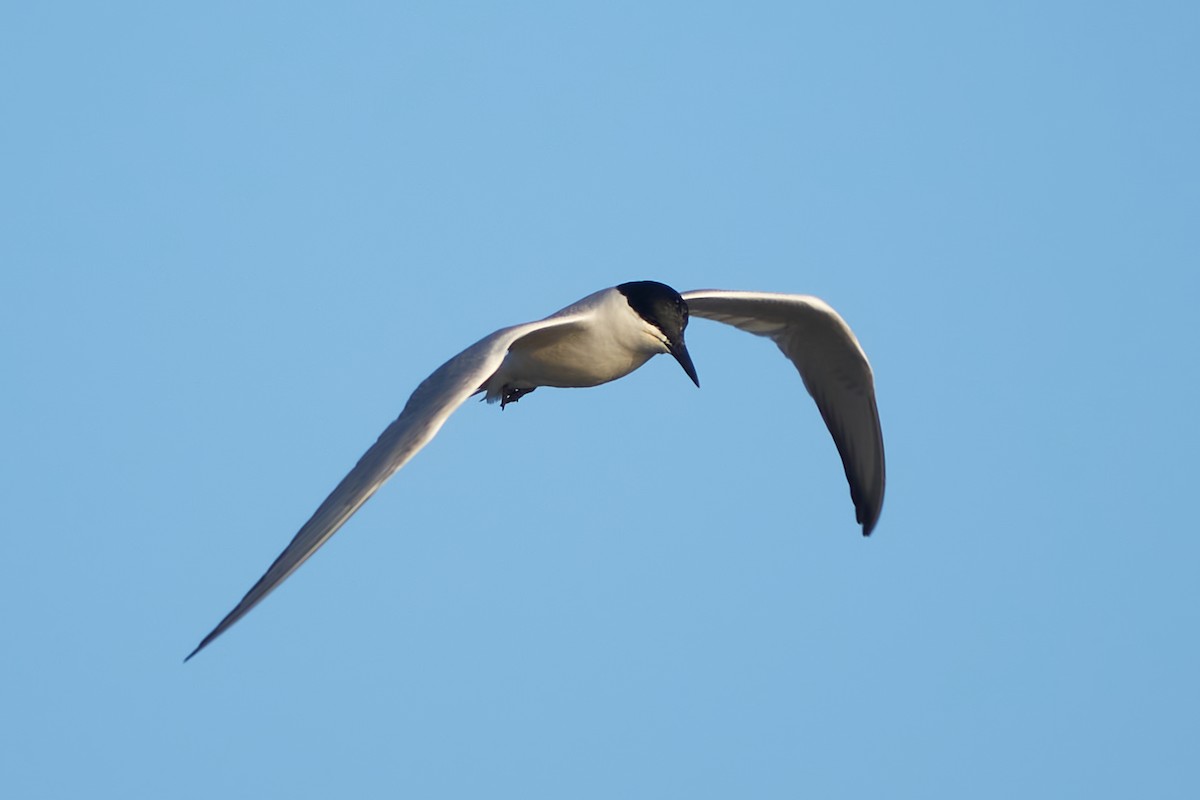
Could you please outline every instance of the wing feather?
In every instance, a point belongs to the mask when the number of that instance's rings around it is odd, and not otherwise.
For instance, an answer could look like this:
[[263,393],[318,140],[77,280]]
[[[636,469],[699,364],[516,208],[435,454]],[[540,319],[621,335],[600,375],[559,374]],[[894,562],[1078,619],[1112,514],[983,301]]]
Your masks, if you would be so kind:
[[574,324],[580,316],[557,315],[546,319],[502,329],[479,341],[442,365],[416,388],[397,419],[390,424],[325,500],[261,577],[239,602],[184,660],[190,659],[243,617],[285,580],[311,556],[365,503],[386,480],[403,466],[433,438],[448,418],[467,398],[481,389],[482,385],[500,366],[512,345],[522,337],[537,330]]
[[682,293],[691,315],[722,322],[754,334],[770,338],[796,367],[807,389],[815,401],[841,455],[858,521],[862,526],[864,535],[870,535],[879,518],[885,491],[885,456],[871,367],[861,345],[845,321],[828,304],[813,296],[717,290],[700,290]]

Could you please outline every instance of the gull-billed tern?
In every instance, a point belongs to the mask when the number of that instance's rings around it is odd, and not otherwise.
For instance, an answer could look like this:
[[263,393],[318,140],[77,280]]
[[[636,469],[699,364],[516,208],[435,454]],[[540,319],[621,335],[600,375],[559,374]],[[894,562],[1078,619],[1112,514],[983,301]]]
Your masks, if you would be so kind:
[[401,413],[312,515],[261,578],[185,660],[190,659],[250,611],[312,555],[387,480],[433,438],[446,420],[468,397],[482,392],[489,403],[500,401],[501,408],[540,387],[590,387],[618,379],[639,368],[654,355],[670,353],[698,387],[698,378],[683,336],[690,315],[719,321],[771,339],[795,366],[826,423],[840,453],[863,535],[869,535],[878,520],[884,495],[885,477],[884,452],[871,367],[852,330],[830,306],[813,296],[704,289],[681,294],[659,282],[639,280],[596,292],[544,319],[504,328],[486,337],[443,364],[416,388]]

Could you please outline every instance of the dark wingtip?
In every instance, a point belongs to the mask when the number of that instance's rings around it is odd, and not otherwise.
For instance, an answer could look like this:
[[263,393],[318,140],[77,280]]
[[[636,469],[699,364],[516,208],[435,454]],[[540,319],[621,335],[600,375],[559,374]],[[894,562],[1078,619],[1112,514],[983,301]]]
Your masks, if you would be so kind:
[[861,524],[863,537],[869,537],[873,531],[879,516],[878,513],[872,513],[872,510],[858,503],[858,497],[855,497],[856,505],[856,521]]
[[185,664],[189,661],[199,652],[203,649],[207,642],[203,642],[195,648],[192,652],[187,655],[183,661]]
[[873,533],[880,516],[881,508],[865,509],[856,514],[858,520],[862,525],[863,530],[862,535],[867,538]]
[[224,621],[222,625],[215,629],[206,636],[184,660],[183,663],[186,663],[201,651],[207,647],[220,633],[224,631]]

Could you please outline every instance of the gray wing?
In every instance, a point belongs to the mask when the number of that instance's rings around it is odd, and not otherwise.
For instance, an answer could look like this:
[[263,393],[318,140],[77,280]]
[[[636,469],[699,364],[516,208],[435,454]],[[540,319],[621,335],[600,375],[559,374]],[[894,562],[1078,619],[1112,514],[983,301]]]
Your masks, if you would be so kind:
[[715,290],[701,290],[683,293],[691,315],[726,323],[753,334],[769,337],[795,366],[816,403],[841,455],[858,521],[862,526],[864,536],[870,535],[880,515],[885,489],[885,456],[871,367],[853,332],[837,312],[821,300],[813,296]]
[[249,612],[299,567],[339,529],[375,492],[379,487],[432,439],[451,414],[498,369],[512,344],[527,334],[544,328],[570,325],[579,320],[578,316],[557,316],[500,330],[465,350],[441,366],[417,387],[397,419],[391,423],[304,525],[289,544],[237,605],[200,643],[185,660],[190,659]]

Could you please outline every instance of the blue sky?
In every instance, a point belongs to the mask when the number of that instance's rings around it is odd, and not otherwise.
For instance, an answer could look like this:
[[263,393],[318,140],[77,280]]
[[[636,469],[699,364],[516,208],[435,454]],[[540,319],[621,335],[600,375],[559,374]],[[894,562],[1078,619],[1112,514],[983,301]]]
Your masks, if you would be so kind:
[[[1193,513],[1199,394],[1195,298],[1200,287],[1200,11],[1191,3],[686,3],[25,4],[0,11],[0,356],[6,546],[0,576],[7,639],[0,664],[0,792],[9,797],[1130,797],[1195,797],[1200,790],[1199,542]],[[602,286],[649,277],[683,289],[714,287],[819,294],[849,319],[873,362],[888,455],[889,491],[875,536],[859,537],[835,449],[794,371],[769,344],[697,319],[687,333],[703,389],[665,358],[616,383],[586,391],[543,390],[507,410],[468,402],[430,445],[267,602],[185,667],[180,661],[255,580],[433,367],[496,327],[543,316]]]

